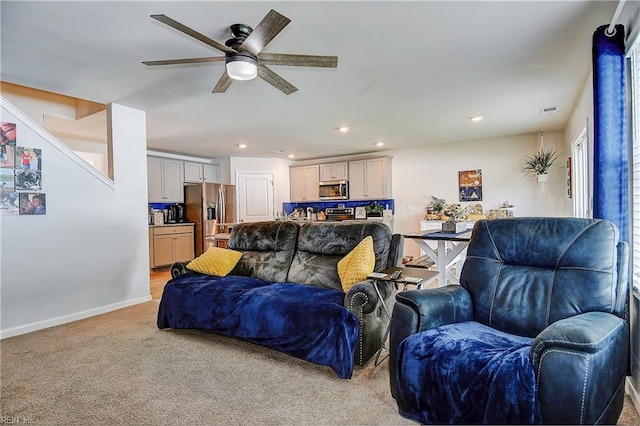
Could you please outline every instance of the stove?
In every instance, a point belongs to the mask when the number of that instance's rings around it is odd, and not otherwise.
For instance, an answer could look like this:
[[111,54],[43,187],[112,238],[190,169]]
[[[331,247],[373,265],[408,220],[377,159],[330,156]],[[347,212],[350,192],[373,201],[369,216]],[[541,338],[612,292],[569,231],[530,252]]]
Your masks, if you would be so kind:
[[354,208],[327,208],[325,211],[326,219],[329,221],[335,221],[350,220],[354,219]]

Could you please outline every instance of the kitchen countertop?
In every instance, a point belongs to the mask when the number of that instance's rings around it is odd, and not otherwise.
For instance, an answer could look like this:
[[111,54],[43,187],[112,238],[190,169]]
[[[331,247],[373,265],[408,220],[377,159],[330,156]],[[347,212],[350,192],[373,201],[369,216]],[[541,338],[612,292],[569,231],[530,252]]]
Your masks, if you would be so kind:
[[294,221],[298,221],[305,222],[303,221],[318,222],[339,222],[372,221],[389,222],[393,222],[394,220],[393,218],[371,217],[372,218],[360,219],[352,219],[336,220],[328,219],[322,220],[318,219],[296,218],[291,218],[287,220]]
[[168,223],[161,225],[149,225],[149,228],[165,227],[170,226],[193,226],[194,224],[195,223],[185,222],[183,223]]

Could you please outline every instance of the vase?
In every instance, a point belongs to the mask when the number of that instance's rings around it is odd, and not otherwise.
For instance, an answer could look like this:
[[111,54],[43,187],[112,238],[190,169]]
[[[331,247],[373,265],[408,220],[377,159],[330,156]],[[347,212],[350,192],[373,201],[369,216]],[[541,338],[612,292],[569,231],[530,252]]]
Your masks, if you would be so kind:
[[537,175],[537,181],[538,183],[542,183],[547,182],[549,177],[548,173],[543,173],[545,174],[541,174]]

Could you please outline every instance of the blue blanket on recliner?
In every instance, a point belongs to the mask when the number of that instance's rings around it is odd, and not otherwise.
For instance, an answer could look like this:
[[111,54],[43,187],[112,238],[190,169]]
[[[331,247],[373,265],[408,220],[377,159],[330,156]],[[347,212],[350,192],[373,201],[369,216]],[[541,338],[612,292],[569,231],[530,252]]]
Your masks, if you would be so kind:
[[532,339],[504,333],[475,322],[464,322],[444,326],[409,336],[398,347],[397,403],[400,414],[423,424],[535,424],[541,422],[536,394],[535,374],[529,356]]
[[159,308],[157,324],[160,329],[169,328],[181,329],[190,328],[207,330],[253,342],[317,364],[330,366],[340,378],[350,378],[353,371],[354,353],[359,335],[359,320],[342,305],[346,294],[342,291],[291,283],[269,283],[256,278],[239,276],[214,277],[202,274],[186,274],[173,279],[165,286]]

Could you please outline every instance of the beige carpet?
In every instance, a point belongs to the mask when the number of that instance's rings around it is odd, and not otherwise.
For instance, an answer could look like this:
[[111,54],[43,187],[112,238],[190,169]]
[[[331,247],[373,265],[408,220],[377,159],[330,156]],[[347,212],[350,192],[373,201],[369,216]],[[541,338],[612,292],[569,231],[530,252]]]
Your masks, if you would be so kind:
[[[355,425],[405,425],[414,423],[398,416],[395,402],[389,395],[387,361],[376,368],[371,361],[366,367],[357,367],[352,380],[341,380],[327,367],[318,366],[253,344],[197,331],[158,330],[154,324],[158,303],[154,301],[85,320],[7,339],[1,340],[1,416],[34,425],[50,425],[171,424],[175,423],[252,425],[256,424]],[[638,417],[627,399],[620,424],[638,425]]]

